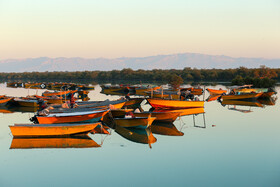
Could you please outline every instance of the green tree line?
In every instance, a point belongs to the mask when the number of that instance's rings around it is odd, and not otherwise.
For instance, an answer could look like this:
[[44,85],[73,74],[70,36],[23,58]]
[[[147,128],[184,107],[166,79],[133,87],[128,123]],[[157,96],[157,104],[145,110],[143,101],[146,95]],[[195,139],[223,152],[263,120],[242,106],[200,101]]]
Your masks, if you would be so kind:
[[103,82],[161,82],[168,83],[173,75],[180,76],[184,82],[230,82],[234,79],[239,78],[237,79],[253,78],[257,78],[261,79],[266,78],[272,79],[280,82],[280,68],[276,69],[273,69],[263,66],[259,68],[252,69],[244,67],[240,67],[235,69],[199,69],[186,67],[186,68],[180,70],[176,69],[162,70],[164,69],[143,70],[141,69],[137,70],[133,70],[129,68],[124,69],[120,70],[104,71],[91,71],[61,72],[35,72],[13,73],[0,73],[0,80],[5,82],[16,81],[29,81],[33,82],[46,81],[65,81],[69,82],[72,81]]

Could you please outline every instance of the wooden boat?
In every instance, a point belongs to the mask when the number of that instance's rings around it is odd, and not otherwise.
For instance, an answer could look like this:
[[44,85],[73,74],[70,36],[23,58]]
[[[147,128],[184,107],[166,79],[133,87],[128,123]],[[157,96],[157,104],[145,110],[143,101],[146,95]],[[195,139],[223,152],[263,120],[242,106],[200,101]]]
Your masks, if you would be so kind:
[[14,137],[11,144],[10,149],[30,149],[57,148],[93,148],[102,147],[98,144],[88,136],[84,135],[85,136],[75,136],[58,138],[56,137],[46,137],[48,138],[42,137],[38,137],[36,138],[32,137],[28,137],[22,138]]
[[147,100],[150,105],[154,108],[175,108],[173,109],[180,108],[193,108],[204,107],[204,101],[196,101],[174,100],[160,99],[152,98],[148,98]]
[[264,105],[271,105],[271,106],[275,105],[276,99],[277,98],[260,98],[256,100],[258,101],[258,102]]
[[149,91],[153,91],[152,90],[154,91],[157,90],[161,88],[161,86],[152,87],[146,86],[148,87],[143,87],[135,88],[135,94],[140,95],[146,95],[145,92]]
[[222,99],[225,100],[253,100],[258,98],[264,93],[244,93],[246,94],[234,95],[222,95]]
[[107,100],[103,101],[94,101],[76,102],[76,103],[78,106],[78,108],[83,108],[81,107],[88,108],[103,107],[107,107],[111,106],[111,108],[120,109],[124,106],[127,100],[123,99],[124,100],[119,100],[111,101]]
[[184,134],[184,133],[178,130],[173,123],[169,122],[162,123],[154,122],[152,126],[151,125],[151,129],[152,133],[157,134],[171,136],[183,136]]
[[12,97],[9,98],[3,97],[1,98],[0,99],[0,106],[4,106],[8,104],[7,103],[13,99]]
[[45,124],[64,123],[75,123],[88,122],[92,122],[90,123],[96,122],[102,119],[102,117],[110,110],[106,109],[108,110],[102,110],[86,111],[82,112],[64,113],[56,113],[50,114],[46,116],[36,116],[36,118],[39,124]]
[[181,88],[180,90],[181,92],[186,91],[187,91],[187,90],[191,92],[191,94],[196,95],[202,95],[203,93],[203,89],[202,88],[198,88],[190,87],[188,88]]
[[179,112],[168,111],[165,111],[161,112],[146,112],[138,113],[134,113],[132,114],[136,117],[147,117],[149,116],[157,118],[153,121],[156,122],[160,121],[167,122],[173,122],[182,114]]
[[13,101],[15,105],[23,107],[32,107],[36,108],[40,105],[38,105],[38,101],[37,99],[25,98],[14,98]]
[[262,104],[257,101],[253,101],[239,100],[223,100],[221,104],[224,105],[234,105],[243,106],[258,107],[265,107]]
[[114,122],[117,126],[126,127],[140,128],[145,129],[150,126],[151,126],[152,122],[157,118],[154,117],[137,117],[133,118],[114,118]]
[[100,91],[106,94],[115,93],[127,93],[129,92],[129,88],[127,86],[123,86],[117,85],[119,86],[107,85],[101,85],[102,91]]
[[176,112],[180,113],[180,116],[195,115],[205,113],[204,108],[195,108],[179,109],[161,109],[157,108],[152,112]]
[[42,137],[63,136],[69,136],[74,135],[87,134],[91,131],[98,125],[101,123],[81,124],[69,124],[65,123],[63,124],[16,124],[13,126],[9,126],[13,136],[16,137]]
[[[113,118],[124,118],[126,114],[126,113],[131,112],[133,112],[133,109],[111,109],[110,112]],[[109,113],[105,114],[108,115],[109,115]]]
[[47,92],[47,91],[43,93],[42,92],[42,96],[49,97],[55,96],[59,96],[62,97],[67,96],[72,92],[74,91],[68,90],[70,91],[66,91],[54,92]]
[[115,132],[116,132],[123,137],[128,140],[133,142],[145,144],[149,144],[149,145],[151,148],[151,144],[155,143],[157,140],[153,135],[150,129],[144,129],[130,128],[126,128],[119,126],[117,126],[115,130]]
[[126,101],[123,107],[134,108],[135,107],[139,107],[142,102],[144,99],[145,98],[131,98],[133,99],[128,99],[130,100]]
[[206,100],[207,102],[214,101],[220,98],[222,96],[220,95],[210,95]]
[[228,91],[226,90],[222,90],[218,89],[220,90],[207,88],[206,90],[208,91],[210,95],[221,95],[226,93]]

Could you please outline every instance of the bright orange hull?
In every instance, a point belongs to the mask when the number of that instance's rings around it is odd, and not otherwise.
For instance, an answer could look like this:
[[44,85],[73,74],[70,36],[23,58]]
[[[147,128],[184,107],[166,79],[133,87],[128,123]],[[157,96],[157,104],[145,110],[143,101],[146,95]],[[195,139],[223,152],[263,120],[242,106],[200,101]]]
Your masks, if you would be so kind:
[[180,113],[180,116],[192,115],[197,114],[205,113],[204,108],[189,108],[187,109],[175,109],[165,110],[157,109],[153,111],[156,112],[176,112]]
[[221,95],[227,92],[227,90],[223,90],[209,89],[210,88],[206,89],[209,93],[211,95]]
[[39,125],[37,124],[16,124],[13,126],[9,126],[12,133],[14,137],[30,137],[51,136],[69,136],[77,134],[86,134],[93,130],[96,126],[100,124],[101,123],[95,123],[91,124],[50,124],[52,125],[46,124]]
[[61,97],[70,93],[72,91],[62,91],[60,92],[44,92],[42,95],[46,97],[57,96],[61,96]]
[[173,100],[157,99],[149,98],[147,100],[152,107],[155,108],[197,108],[204,107],[204,101],[187,101]]
[[63,123],[71,123],[88,122],[96,122],[100,120],[109,110],[104,110],[102,111],[101,111],[93,113],[81,115],[65,116],[57,116],[59,115],[53,116],[55,115],[49,116],[37,116],[37,121],[38,119],[39,124],[46,124]]
[[234,95],[223,95],[222,98],[224,100],[240,100],[245,99],[243,100],[248,99],[256,99],[260,97],[263,93],[247,93],[249,94]]

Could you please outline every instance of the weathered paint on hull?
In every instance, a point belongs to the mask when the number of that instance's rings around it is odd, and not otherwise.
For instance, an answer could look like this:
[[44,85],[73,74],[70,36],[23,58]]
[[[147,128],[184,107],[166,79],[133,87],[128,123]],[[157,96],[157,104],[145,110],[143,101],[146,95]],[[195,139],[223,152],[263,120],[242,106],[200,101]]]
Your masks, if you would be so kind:
[[16,124],[13,126],[9,126],[10,129],[14,137],[38,137],[43,136],[47,137],[56,136],[69,136],[77,134],[87,134],[95,128],[100,123],[96,123],[92,124],[43,124],[40,125],[36,124]]

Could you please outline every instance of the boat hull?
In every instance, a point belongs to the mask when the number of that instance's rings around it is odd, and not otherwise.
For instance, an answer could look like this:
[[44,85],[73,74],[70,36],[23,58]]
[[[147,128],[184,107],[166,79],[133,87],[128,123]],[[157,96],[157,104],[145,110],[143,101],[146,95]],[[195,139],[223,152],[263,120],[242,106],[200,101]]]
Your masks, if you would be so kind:
[[87,134],[91,131],[98,125],[101,123],[94,123],[92,124],[42,124],[16,124],[13,126],[9,126],[13,136],[16,137],[45,137],[68,136],[80,134]]
[[[57,114],[57,115],[54,114],[50,116],[37,116],[37,121],[38,119],[39,124],[45,124],[64,123],[79,123],[84,122],[93,123],[98,121],[102,119],[102,117],[110,110],[103,110],[101,111],[95,111],[95,112],[78,115],[74,113],[68,113],[68,115],[63,116],[63,114],[61,115]],[[71,115],[72,114],[74,115]]]
[[175,108],[173,109],[180,108],[197,108],[204,107],[204,101],[187,101],[173,100],[157,99],[149,98],[147,100],[152,107],[155,108]]
[[227,92],[227,90],[223,90],[209,89],[210,88],[206,89],[209,93],[211,95],[221,95]]
[[144,118],[145,117],[141,118],[115,118],[114,121],[116,125],[123,127],[131,127],[145,129],[151,125],[152,123],[156,118],[152,117]]
[[223,95],[222,98],[224,100],[253,100],[258,98],[264,93],[248,93],[248,94],[232,95]]

